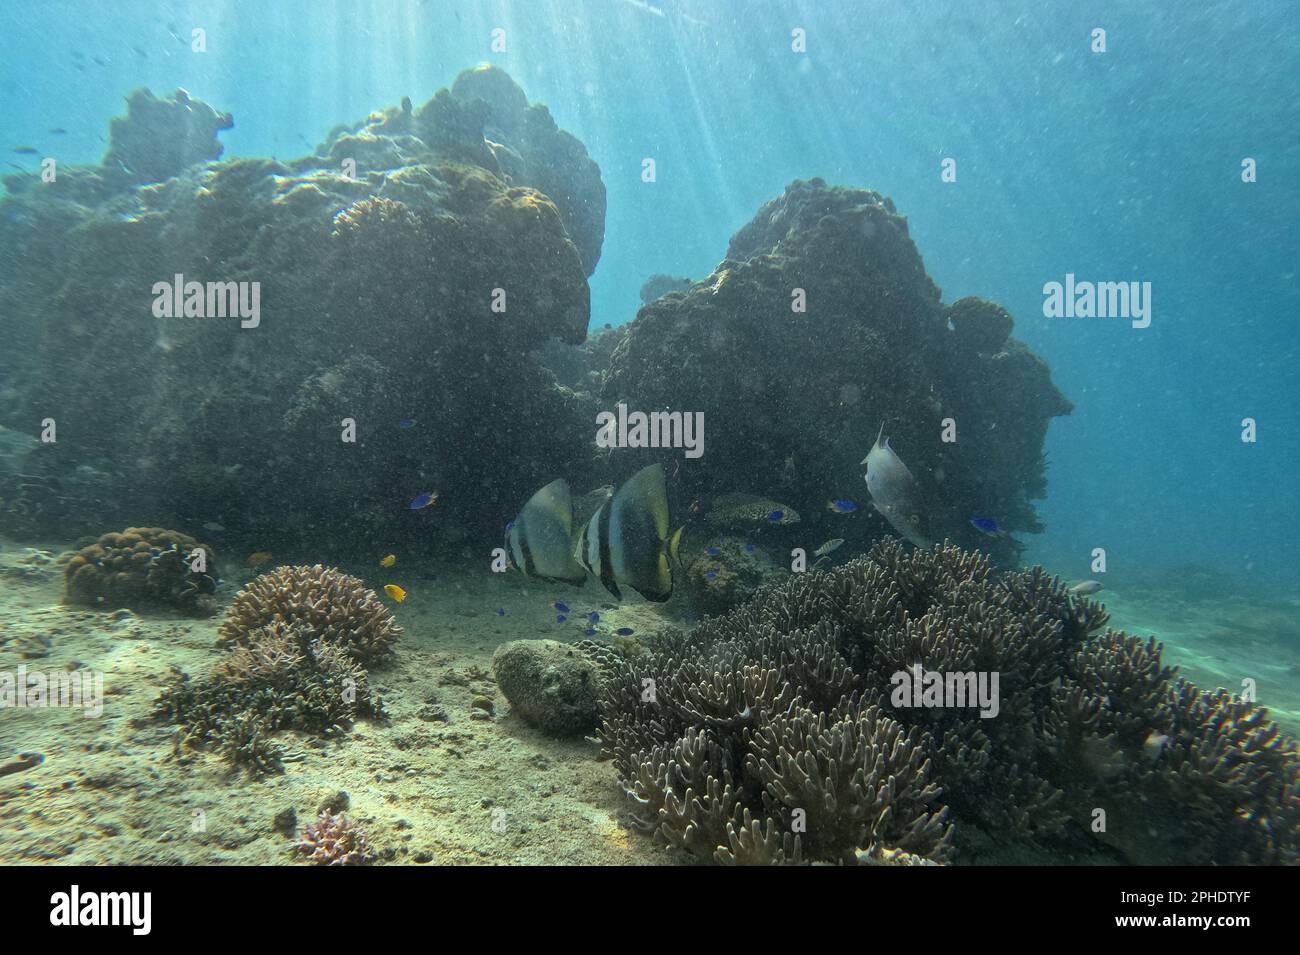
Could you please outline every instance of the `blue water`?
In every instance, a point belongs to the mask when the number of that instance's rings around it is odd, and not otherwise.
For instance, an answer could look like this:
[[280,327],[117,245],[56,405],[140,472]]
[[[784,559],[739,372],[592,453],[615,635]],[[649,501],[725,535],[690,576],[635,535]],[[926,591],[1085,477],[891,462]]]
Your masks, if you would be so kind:
[[[332,127],[409,96],[419,104],[474,62],[499,64],[584,143],[601,168],[610,203],[601,262],[591,281],[594,327],[633,319],[642,281],[653,271],[702,277],[722,258],[729,236],[792,179],[822,176],[830,182],[875,188],[894,199],[947,302],[972,293],[1002,302],[1016,318],[1016,335],[1045,359],[1076,412],[1053,423],[1048,437],[1049,495],[1039,508],[1048,528],[1024,555],[1071,577],[1088,577],[1090,550],[1105,547],[1113,579],[1179,573],[1184,563],[1208,567],[1232,586],[1293,590],[1300,553],[1294,498],[1300,427],[1296,402],[1297,224],[1300,207],[1300,32],[1295,3],[950,3],[846,2],[784,3],[599,0],[452,2],[19,3],[0,2],[0,145],[48,146],[50,127],[66,127],[58,149],[66,162],[96,162],[105,148],[106,122],[130,90],[145,84],[161,95],[179,86],[235,116],[225,155],[301,156]],[[1152,282],[1152,326],[1140,331],[1122,320],[1044,319],[1042,286],[1071,272],[1081,279]],[[209,52],[190,53],[187,38],[194,25],[207,30]],[[1259,182],[1240,182],[1242,157],[1257,159]],[[1258,443],[1239,440],[1244,417],[1258,420]],[[958,160],[957,183],[939,181],[944,157]],[[1107,53],[1089,50],[1092,28],[1107,30]],[[808,34],[805,55],[789,49],[795,26]],[[658,182],[641,182],[641,162],[657,162]],[[506,53],[490,49],[494,28],[505,29]]]

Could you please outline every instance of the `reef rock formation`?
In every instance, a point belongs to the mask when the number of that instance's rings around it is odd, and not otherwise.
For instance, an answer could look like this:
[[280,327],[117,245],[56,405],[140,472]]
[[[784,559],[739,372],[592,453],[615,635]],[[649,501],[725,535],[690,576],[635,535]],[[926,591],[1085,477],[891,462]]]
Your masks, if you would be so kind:
[[[985,556],[949,545],[911,551],[889,538],[864,558],[824,573],[804,573],[688,633],[670,633],[639,658],[623,660],[602,685],[602,754],[611,759],[632,802],[632,822],[661,841],[723,863],[931,861],[979,861],[981,853],[1060,840],[1074,850],[1089,845],[1095,858],[1150,864],[1293,863],[1300,859],[1300,770],[1296,747],[1260,709],[1223,693],[1202,692],[1161,664],[1158,644],[1103,630],[1108,616],[1098,604],[1072,596],[1039,568],[996,575]],[[955,674],[997,676],[996,693],[969,697],[925,696],[926,674],[940,674],[940,688],[956,688]],[[1098,808],[1105,811],[1105,832],[1094,832]]]
[[601,693],[607,668],[618,656],[617,652],[592,641],[567,644],[551,640],[517,640],[501,645],[494,653],[492,663],[493,673],[499,687],[512,707],[526,722],[551,735],[560,737],[590,732],[598,723],[597,700]]
[[[614,353],[601,395],[606,409],[624,401],[632,409],[705,413],[705,455],[682,464],[681,490],[688,500],[743,487],[780,496],[808,518],[806,546],[840,534],[846,522],[824,510],[828,499],[868,500],[859,465],[881,426],[926,492],[929,537],[988,547],[1001,559],[1013,556],[1014,543],[983,538],[967,522],[976,515],[990,515],[1009,532],[1041,530],[1030,501],[1045,491],[1042,446],[1050,418],[1070,412],[1071,405],[1053,386],[1046,366],[1010,335],[1011,316],[994,304],[968,298],[946,307],[891,200],[869,190],[832,187],[817,179],[794,182],[734,235],[725,258],[705,280],[645,304]],[[887,530],[869,507],[858,515],[872,518],[863,542]],[[957,441],[941,442],[943,420],[956,420]],[[649,461],[673,452],[639,451]]]
[[[48,418],[57,423],[58,443],[43,447],[42,476],[67,481],[82,467],[101,471],[103,492],[125,509],[144,507],[182,528],[237,509],[248,526],[330,544],[344,525],[387,529],[391,539],[427,550],[444,550],[488,531],[535,486],[589,459],[588,415],[536,360],[534,350],[552,338],[582,343],[589,318],[588,272],[596,263],[603,233],[604,187],[584,149],[498,69],[466,73],[420,108],[405,102],[331,134],[312,155],[289,161],[242,159],[220,161],[215,135],[230,119],[183,93],[162,101],[140,91],[118,122],[103,167],[61,166],[54,182],[9,175],[0,205],[0,305],[8,338],[0,356],[0,423],[33,436]],[[457,506],[411,514],[404,502],[430,488]]]
[[219,112],[204,102],[192,99],[184,89],[177,89],[168,99],[158,99],[147,89],[138,89],[127,98],[127,116],[114,118],[110,123],[110,143],[102,164],[106,177],[118,183],[135,185],[160,182],[177,175],[190,166],[219,159],[224,149],[216,134],[234,126],[231,114]]

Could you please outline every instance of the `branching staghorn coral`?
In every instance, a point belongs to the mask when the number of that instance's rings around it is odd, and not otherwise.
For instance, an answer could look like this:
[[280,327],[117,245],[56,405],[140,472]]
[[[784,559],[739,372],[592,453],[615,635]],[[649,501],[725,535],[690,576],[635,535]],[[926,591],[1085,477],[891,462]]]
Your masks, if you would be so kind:
[[[1294,741],[1282,735],[1262,710],[1222,692],[1202,693],[1162,663],[1159,643],[1104,630],[1108,616],[1099,604],[1068,594],[1061,582],[1037,568],[997,575],[982,555],[945,544],[922,551],[885,540],[863,558],[824,573],[804,573],[688,633],[670,632],[603,684],[601,742],[632,802],[631,823],[661,841],[721,863],[807,863],[918,864],[975,856],[985,848],[1064,839],[1102,855],[1140,863],[1295,862],[1300,848],[1300,781]],[[997,674],[997,713],[986,719],[976,705],[916,706],[896,689],[896,673]]]
[[371,696],[366,671],[339,645],[322,641],[307,627],[278,621],[246,633],[244,643],[234,647],[206,678],[193,680],[178,671],[155,705],[155,716],[180,725],[180,742],[193,748],[214,750],[232,765],[241,766],[256,776],[281,771],[284,752],[271,738],[278,731],[289,729],[327,735],[349,728],[358,716],[382,717],[382,701]]
[[320,642],[339,646],[358,662],[367,663],[382,659],[390,653],[403,631],[375,593],[359,579],[320,565],[308,566],[283,566],[257,577],[235,596],[220,630],[219,643],[225,647],[248,644],[252,632],[269,624],[306,625]]

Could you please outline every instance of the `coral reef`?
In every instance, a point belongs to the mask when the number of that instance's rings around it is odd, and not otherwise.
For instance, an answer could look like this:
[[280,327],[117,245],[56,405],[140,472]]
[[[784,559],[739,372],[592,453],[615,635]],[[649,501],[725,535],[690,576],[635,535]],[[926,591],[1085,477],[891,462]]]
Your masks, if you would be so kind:
[[357,718],[383,716],[382,702],[371,695],[366,671],[349,655],[345,646],[321,638],[309,626],[279,620],[243,633],[241,642],[204,678],[196,681],[177,671],[155,705],[155,717],[181,726],[178,742],[200,750],[212,750],[233,765],[258,775],[282,771],[285,752],[270,738],[276,733],[288,729],[329,736],[350,727]]
[[[1053,387],[1046,366],[1009,334],[1011,316],[994,304],[968,298],[946,307],[891,200],[870,190],[836,187],[817,179],[793,182],[737,233],[714,273],[684,290],[656,298],[641,308],[612,357],[602,392],[603,406],[700,411],[728,426],[709,430],[707,457],[682,467],[681,494],[689,501],[740,488],[779,496],[803,516],[813,543],[835,536],[854,537],[862,545],[888,531],[882,520],[866,506],[849,520],[826,512],[826,501],[844,498],[867,502],[859,464],[882,424],[926,493],[929,537],[985,549],[1001,563],[1011,563],[1018,550],[1013,538],[986,539],[967,523],[974,515],[992,515],[1008,532],[1042,530],[1030,502],[1045,492],[1043,441],[1050,418],[1070,412],[1070,403]],[[754,460],[770,461],[769,481],[782,474],[781,483],[755,484]],[[944,419],[956,421],[957,441],[941,441]],[[663,458],[665,452],[639,451],[637,464]]]
[[283,566],[254,578],[234,598],[219,631],[219,644],[225,647],[251,647],[268,626],[303,626],[322,644],[334,647],[361,663],[375,662],[389,655],[404,631],[380,598],[359,579],[320,565],[308,566]]
[[200,100],[192,99],[184,89],[176,89],[170,98],[159,99],[147,89],[137,89],[127,99],[128,114],[111,120],[109,146],[102,163],[105,177],[124,184],[156,183],[177,175],[191,166],[219,159],[224,149],[216,134],[233,127],[233,120],[228,113],[219,112]]
[[[632,822],[663,842],[724,863],[977,861],[990,845],[1082,841],[1098,857],[1142,863],[1274,863],[1300,860],[1300,772],[1295,745],[1258,708],[1225,694],[1200,691],[1160,663],[1160,645],[1107,630],[1102,606],[1070,594],[1039,568],[997,575],[986,556],[947,544],[913,552],[889,538],[862,558],[827,572],[803,573],[687,633],[669,632],[640,657],[622,659],[602,685],[600,738],[632,802]],[[998,675],[994,710],[967,699],[919,699],[899,690],[900,674],[940,674],[940,690],[959,674]],[[1105,810],[1105,831],[1096,831],[1097,809]]]
[[315,822],[306,824],[292,848],[295,853],[305,855],[310,863],[320,865],[364,865],[374,860],[375,852],[364,829],[343,816],[322,812]]
[[[181,532],[159,528],[131,527],[123,531],[104,534],[95,543],[81,549],[65,565],[65,603],[100,607],[110,610],[125,608],[144,610],[166,607],[202,617],[215,613],[216,555],[210,545],[202,544]],[[203,570],[196,569],[196,558],[201,549]]]
[[761,587],[782,582],[789,576],[789,567],[775,562],[765,549],[759,547],[746,537],[726,535],[709,536],[707,546],[699,546],[694,536],[687,539],[690,546],[682,549],[683,581],[691,609],[698,614],[720,614],[755,595]]
[[693,279],[676,277],[660,273],[654,273],[643,284],[639,293],[640,299],[643,304],[647,304],[671,292],[685,292],[693,283]]
[[[40,533],[81,504],[80,468],[98,472],[97,492],[125,514],[147,511],[174,527],[239,508],[247,525],[325,548],[339,544],[343,527],[363,524],[412,550],[439,554],[500,530],[500,516],[555,473],[575,474],[591,458],[587,409],[540,364],[536,351],[551,340],[582,343],[591,312],[586,276],[600,255],[605,202],[599,171],[583,147],[500,71],[474,70],[421,106],[388,109],[333,132],[310,155],[286,161],[250,158],[220,160],[215,134],[229,119],[196,99],[134,94],[103,166],[61,165],[55,183],[9,175],[0,205],[0,304],[8,339],[0,354],[0,423],[29,433],[45,417],[58,421],[59,442],[29,454],[46,460],[36,480],[0,494]],[[150,310],[171,293],[141,294],[172,282],[199,283],[201,314],[160,317]],[[458,506],[411,514],[396,505],[431,487]],[[260,305],[255,328],[234,315],[227,289],[250,296],[256,285]],[[464,434],[476,434],[474,456],[461,453]]]

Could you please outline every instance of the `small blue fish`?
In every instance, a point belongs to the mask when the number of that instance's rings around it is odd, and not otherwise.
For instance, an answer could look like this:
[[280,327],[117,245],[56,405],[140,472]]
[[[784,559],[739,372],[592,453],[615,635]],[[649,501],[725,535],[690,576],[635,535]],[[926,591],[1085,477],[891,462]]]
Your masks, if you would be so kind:
[[562,623],[566,622],[567,618],[564,614],[557,614],[556,623]]
[[713,579],[717,577],[717,572],[713,570],[707,570],[704,576],[708,579]]
[[497,615],[502,617],[506,615],[506,610],[502,607],[497,609]]
[[598,612],[592,611],[588,616],[589,623],[594,624],[600,621],[600,616]]
[[594,628],[590,628],[584,631],[586,636],[590,637],[598,635],[598,631]]
[[708,556],[715,557],[721,554],[721,549],[715,546],[711,546],[705,549]]
[[767,520],[772,523],[779,523],[785,518],[785,512],[782,510],[774,510],[767,515]]
[[515,526],[515,522],[512,521],[507,523],[505,527],[505,533],[508,534],[514,530]]
[[843,514],[852,513],[858,509],[856,503],[850,500],[842,499],[837,499],[828,502],[828,509],[835,513]]
[[550,605],[556,610],[561,613],[568,613],[570,608],[564,603],[559,601],[555,601]]
[[421,509],[431,505],[435,501],[437,496],[435,492],[423,492],[410,501],[409,506],[410,509]]
[[411,418],[405,418],[398,421],[399,428],[406,429],[412,428],[415,424],[415,419]]
[[744,545],[744,549],[746,553],[752,553],[755,548],[752,543],[748,543]]
[[998,537],[1005,536],[1005,532],[1000,529],[994,519],[985,517],[975,517],[970,520],[971,525],[984,534],[991,537]]
[[616,634],[622,636],[631,636],[634,632],[633,628],[627,627],[623,627],[616,630]]

